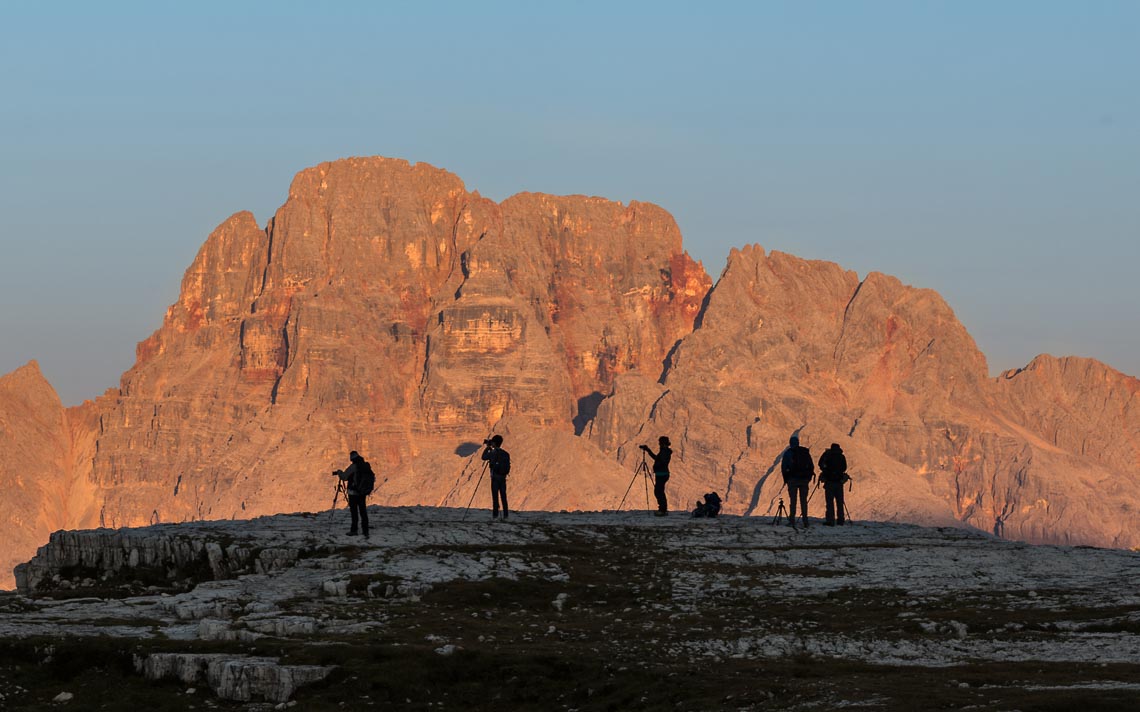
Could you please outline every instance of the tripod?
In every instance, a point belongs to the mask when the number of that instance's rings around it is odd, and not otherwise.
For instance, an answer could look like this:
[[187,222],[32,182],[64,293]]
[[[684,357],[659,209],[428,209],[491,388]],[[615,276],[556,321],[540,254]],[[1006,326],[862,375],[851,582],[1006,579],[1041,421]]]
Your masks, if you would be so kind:
[[482,480],[488,468],[489,461],[485,461],[475,488],[472,493],[472,494],[461,521],[465,521]]
[[347,493],[346,482],[343,480],[338,480],[335,487],[334,498],[330,512],[329,525],[329,530],[331,531],[334,521],[335,512],[337,507],[337,503],[343,493],[346,503],[347,501]]
[[844,512],[846,517],[845,524],[849,526],[854,523],[847,505],[845,500],[843,504]]
[[783,518],[787,518],[789,522],[794,524],[789,516],[782,497],[778,500],[778,509],[776,514],[772,521],[773,526],[781,522]]
[[648,482],[651,475],[647,463],[643,454],[641,462],[636,469],[628,487],[617,509],[621,511],[628,495],[637,479],[639,475],[644,477],[647,514],[653,516],[649,504]]

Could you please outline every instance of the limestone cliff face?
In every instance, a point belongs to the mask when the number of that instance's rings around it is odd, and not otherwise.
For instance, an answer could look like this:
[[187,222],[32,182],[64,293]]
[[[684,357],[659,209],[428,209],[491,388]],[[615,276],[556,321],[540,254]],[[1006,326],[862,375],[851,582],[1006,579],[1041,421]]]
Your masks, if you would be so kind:
[[982,354],[938,294],[905,286],[896,279],[873,273],[862,280],[834,265],[748,248],[732,253],[693,334],[681,342],[660,385],[624,379],[603,404],[589,436],[603,448],[632,454],[632,445],[658,432],[677,434],[690,495],[704,488],[723,491],[728,510],[743,513],[770,512],[782,494],[777,457],[793,431],[818,455],[834,441],[847,452],[861,516],[931,522],[959,521],[1028,541],[1136,546],[1140,541],[1133,514],[1140,502],[1137,480],[1137,381],[1090,360],[1040,358],[1024,370],[991,381]]
[[478,441],[505,418],[517,421],[516,427],[573,428],[611,388],[616,373],[647,368],[658,372],[667,350],[690,329],[710,280],[681,249],[679,230],[661,208],[581,197],[517,196],[500,205],[467,191],[456,176],[429,166],[379,158],[344,160],[311,168],[296,176],[286,202],[263,231],[246,212],[231,217],[210,236],[184,279],[182,293],[158,332],[139,347],[139,362],[124,377],[119,394],[105,409],[92,476],[101,490],[101,521],[109,526],[210,517],[242,517],[274,511],[325,507],[333,486],[326,473],[358,448],[392,481],[388,490],[405,502],[452,496],[443,486],[469,462],[455,446]]
[[709,490],[721,491],[731,512],[764,514],[779,495],[779,457],[790,433],[797,431],[817,456],[832,441],[844,445],[856,480],[851,502],[855,516],[973,525],[989,531],[1000,518],[1007,537],[1135,547],[1140,541],[1133,514],[1140,505],[1140,427],[1136,407],[1137,382],[1092,360],[1039,358],[1022,370],[990,380],[984,358],[946,303],[935,293],[874,272],[863,279],[834,264],[748,247],[733,252],[715,288],[702,266],[684,252],[675,220],[658,206],[579,196],[516,195],[499,204],[482,197],[445,170],[395,159],[356,158],[321,164],[297,174],[285,203],[263,229],[248,212],[231,216],[210,235],[183,279],[181,294],[116,390],[66,412],[33,366],[5,377],[0,395],[4,451],[0,476],[13,494],[4,505],[21,532],[3,556],[19,560],[54,527],[131,525],[327,508],[333,494],[329,470],[344,465],[348,449],[363,451],[380,474],[379,503],[465,506],[480,473],[477,444],[492,430],[504,433],[515,461],[511,499],[518,508],[603,508],[617,505],[639,456],[635,446],[668,433],[677,449],[671,499],[684,507]]

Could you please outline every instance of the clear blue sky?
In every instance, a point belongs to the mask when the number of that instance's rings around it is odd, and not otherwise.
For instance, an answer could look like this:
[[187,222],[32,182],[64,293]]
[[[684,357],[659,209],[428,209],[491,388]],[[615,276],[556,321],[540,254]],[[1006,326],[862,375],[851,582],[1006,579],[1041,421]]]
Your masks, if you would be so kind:
[[162,2],[36,3],[0,1],[0,373],[36,358],[68,404],[112,388],[133,361],[134,345],[158,327],[187,266],[211,229],[236,210],[251,209],[262,224],[283,201],[293,173],[320,161],[355,155],[396,156],[448,168],[485,195],[499,200],[523,189],[655,201],[676,215],[689,249],[716,278],[730,247],[753,243],[867,272],[875,269],[942,293],[984,349],[993,372],[1022,365],[1039,352],[1093,356],[1136,376],[1140,369],[1140,2],[774,2],[764,3],[468,2],[438,3]]

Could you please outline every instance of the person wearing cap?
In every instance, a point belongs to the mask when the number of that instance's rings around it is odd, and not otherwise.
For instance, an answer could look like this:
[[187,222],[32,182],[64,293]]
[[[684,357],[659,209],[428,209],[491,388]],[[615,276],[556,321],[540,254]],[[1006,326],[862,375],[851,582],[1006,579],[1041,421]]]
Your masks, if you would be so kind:
[[797,507],[797,497],[802,510],[802,521],[805,529],[808,525],[808,515],[807,506],[809,486],[815,474],[813,460],[809,450],[799,444],[798,436],[792,435],[789,441],[789,446],[784,452],[781,459],[781,472],[789,494],[789,525],[795,527],[795,522]]
[[496,433],[491,439],[485,441],[486,448],[482,455],[482,460],[487,461],[489,466],[493,511],[492,519],[498,519],[501,499],[502,515],[502,520],[507,521],[509,514],[507,499],[506,481],[510,470],[510,457],[508,452],[502,449],[503,437]]
[[845,525],[844,491],[843,486],[850,478],[847,474],[847,461],[839,444],[833,442],[829,449],[825,450],[818,461],[820,472],[819,478],[824,488],[826,507],[825,526]]
[[665,488],[670,476],[669,467],[672,454],[669,437],[661,436],[659,440],[659,453],[654,453],[646,444],[638,447],[653,458],[654,486],[654,494],[659,507],[654,516],[666,516],[668,512],[667,499]]

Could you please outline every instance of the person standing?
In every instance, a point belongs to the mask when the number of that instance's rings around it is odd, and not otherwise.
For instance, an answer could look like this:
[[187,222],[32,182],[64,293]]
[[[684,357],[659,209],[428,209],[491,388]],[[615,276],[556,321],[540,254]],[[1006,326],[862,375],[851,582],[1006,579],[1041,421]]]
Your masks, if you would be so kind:
[[844,484],[851,479],[847,474],[847,461],[840,446],[836,443],[832,443],[829,449],[825,450],[818,461],[820,472],[819,478],[824,488],[826,507],[825,526],[845,525]]
[[503,440],[502,435],[496,434],[491,439],[483,441],[486,447],[482,455],[482,460],[487,461],[490,474],[490,479],[493,509],[493,520],[498,519],[501,499],[502,513],[502,520],[507,521],[509,513],[507,498],[506,480],[509,474],[511,465],[509,453],[501,447]]
[[782,455],[781,469],[783,478],[789,493],[789,524],[794,527],[797,507],[797,496],[801,506],[803,524],[805,528],[809,525],[808,520],[807,502],[809,486],[815,474],[813,460],[809,450],[799,444],[798,436],[792,435],[789,441],[789,446]]
[[366,500],[373,490],[375,483],[375,475],[369,463],[355,451],[350,451],[350,466],[343,471],[338,470],[333,473],[346,483],[346,492],[351,518],[351,525],[348,535],[354,536],[361,532],[366,540],[369,536],[369,525]]
[[669,437],[661,436],[659,440],[659,453],[654,453],[646,444],[638,447],[653,458],[654,486],[654,493],[658,506],[655,516],[664,516],[668,515],[667,499],[665,488],[670,476],[669,469],[672,453]]

